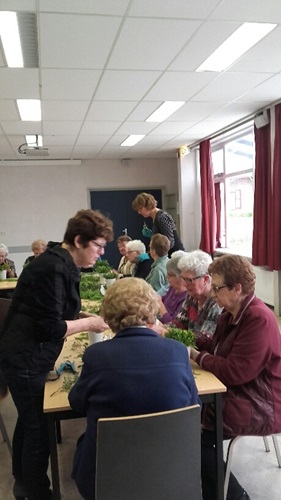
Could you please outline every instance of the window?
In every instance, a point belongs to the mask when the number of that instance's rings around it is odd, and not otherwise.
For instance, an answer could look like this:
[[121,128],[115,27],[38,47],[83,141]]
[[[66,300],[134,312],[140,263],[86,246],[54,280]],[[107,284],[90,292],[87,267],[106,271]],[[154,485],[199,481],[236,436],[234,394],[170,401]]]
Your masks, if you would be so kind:
[[252,252],[253,212],[254,188],[254,141],[253,126],[246,129],[226,138],[220,137],[220,141],[212,145],[212,157],[214,170],[215,182],[220,187],[216,189],[216,196],[220,196],[221,203],[220,218],[221,232],[218,245],[227,249],[234,253],[250,257]]

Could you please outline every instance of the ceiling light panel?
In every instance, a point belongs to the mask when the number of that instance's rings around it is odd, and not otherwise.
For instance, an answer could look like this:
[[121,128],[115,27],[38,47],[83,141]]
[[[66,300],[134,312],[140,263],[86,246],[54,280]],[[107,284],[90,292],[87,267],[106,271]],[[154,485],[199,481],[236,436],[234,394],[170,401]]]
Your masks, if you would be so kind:
[[17,103],[20,115],[22,121],[41,121],[41,104],[40,100],[32,99],[17,99]]
[[210,71],[219,72],[225,70],[234,62],[269,33],[277,26],[277,24],[263,23],[244,23],[211,54],[197,69],[196,71]]
[[146,121],[149,122],[162,122],[165,120],[181,107],[185,104],[185,101],[165,101],[154,113],[148,117]]
[[8,66],[13,68],[17,67],[18,68],[23,67],[23,59],[19,31],[17,17],[15,12],[2,11],[0,14],[0,34],[5,57]]
[[146,135],[130,135],[125,141],[121,143],[121,146],[133,146],[142,140],[145,136]]

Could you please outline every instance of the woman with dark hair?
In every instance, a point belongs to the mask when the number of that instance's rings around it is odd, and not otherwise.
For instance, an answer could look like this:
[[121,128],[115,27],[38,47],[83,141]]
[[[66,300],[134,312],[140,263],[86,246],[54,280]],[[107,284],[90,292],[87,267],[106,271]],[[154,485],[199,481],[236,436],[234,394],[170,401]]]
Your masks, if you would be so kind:
[[143,192],[134,199],[132,203],[132,208],[145,218],[151,217],[153,221],[152,230],[151,230],[144,226],[143,235],[149,237],[153,236],[155,234],[159,233],[167,237],[170,242],[170,248],[168,253],[169,257],[174,252],[178,250],[184,250],[184,247],[179,237],[175,223],[171,215],[162,209],[157,208],[157,201],[151,194]]
[[[212,278],[212,294],[219,306],[225,309],[217,319],[217,327],[212,339],[205,337],[200,346],[200,352],[191,348],[191,357],[196,363],[214,374],[227,387],[227,391],[223,396],[223,414],[224,438],[229,439],[237,436],[248,435],[265,436],[281,432],[281,337],[276,319],[272,311],[259,299],[255,296],[255,273],[250,263],[246,258],[236,255],[225,255],[214,260],[208,268]],[[212,405],[207,403],[202,411],[202,484],[204,500],[214,500],[216,491],[215,456],[215,425]],[[248,500],[249,496],[231,473],[228,487],[227,500]]]
[[18,417],[13,439],[13,474],[15,478],[14,493],[16,497],[26,497],[30,500],[46,500],[52,498],[52,492],[49,488],[50,482],[47,475],[49,448],[46,416],[43,412],[44,387],[48,372],[52,369],[65,341],[68,336],[83,330],[104,331],[108,325],[98,316],[80,313],[81,304],[79,292],[80,268],[93,266],[99,256],[104,254],[104,247],[113,237],[112,222],[98,211],[88,210],[81,210],[68,221],[63,243],[50,246],[23,270],[18,281],[8,313],[1,331],[0,340],[0,365],[5,377],[18,412]]

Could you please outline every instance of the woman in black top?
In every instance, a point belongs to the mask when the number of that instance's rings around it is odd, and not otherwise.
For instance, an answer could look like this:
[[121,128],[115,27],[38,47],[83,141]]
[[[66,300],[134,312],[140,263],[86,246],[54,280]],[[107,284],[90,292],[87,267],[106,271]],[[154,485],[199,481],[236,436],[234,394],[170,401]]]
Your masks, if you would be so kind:
[[98,211],[80,210],[68,223],[62,244],[56,244],[48,247],[45,252],[31,262],[21,273],[8,314],[1,331],[0,340],[0,365],[5,377],[18,412],[18,416],[13,441],[13,474],[15,478],[14,495],[19,496],[28,496],[28,500],[44,500],[52,498],[52,492],[49,488],[50,482],[47,475],[49,448],[46,416],[43,412],[43,403],[44,387],[48,371],[52,369],[67,336],[84,330],[101,331],[107,328],[107,324],[99,317],[93,315],[87,316],[83,313],[79,316],[81,304],[79,292],[80,273],[78,268],[92,266],[100,255],[104,255],[104,246],[113,238],[112,222]]
[[178,235],[175,223],[171,215],[165,211],[157,208],[157,201],[151,194],[145,193],[140,193],[132,203],[132,208],[145,218],[151,217],[153,221],[152,229],[151,230],[145,226],[143,229],[143,235],[149,237],[155,234],[159,233],[167,237],[170,242],[170,248],[168,254],[170,258],[172,253],[178,250],[184,250],[184,247]]

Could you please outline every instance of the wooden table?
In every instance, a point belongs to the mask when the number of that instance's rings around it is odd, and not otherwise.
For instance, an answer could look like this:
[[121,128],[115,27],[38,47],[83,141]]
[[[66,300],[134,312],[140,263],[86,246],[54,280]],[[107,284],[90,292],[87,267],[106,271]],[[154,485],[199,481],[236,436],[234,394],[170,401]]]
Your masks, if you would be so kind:
[[[75,418],[81,418],[81,415],[74,412],[69,405],[68,396],[68,392],[60,392],[66,379],[73,378],[72,374],[63,372],[59,379],[54,381],[50,381],[45,384],[44,405],[44,411],[48,417],[49,438],[50,444],[50,456],[53,492],[55,500],[61,500],[58,463],[57,448],[57,421]],[[192,366],[199,395],[203,403],[208,402],[213,402],[215,407],[216,423],[216,441],[217,463],[217,479],[218,485],[217,500],[223,500],[224,496],[224,478],[223,455],[223,436],[222,413],[222,393],[226,391],[226,387],[211,373],[204,370],[191,361]],[[81,356],[84,347],[79,347],[81,334],[77,334],[67,339],[61,354],[56,363],[57,369],[62,362],[69,360],[74,361],[76,369],[80,372]]]
[[10,279],[4,280],[0,280],[0,291],[3,290],[12,290],[16,287],[17,283],[17,278],[12,278]]

